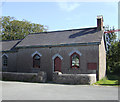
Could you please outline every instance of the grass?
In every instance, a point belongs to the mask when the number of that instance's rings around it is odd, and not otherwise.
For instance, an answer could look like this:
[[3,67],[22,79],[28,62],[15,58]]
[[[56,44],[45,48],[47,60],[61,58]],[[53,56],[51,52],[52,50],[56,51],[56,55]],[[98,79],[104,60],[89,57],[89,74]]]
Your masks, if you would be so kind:
[[120,76],[114,75],[107,75],[107,76],[93,84],[94,85],[99,85],[112,86],[120,86]]

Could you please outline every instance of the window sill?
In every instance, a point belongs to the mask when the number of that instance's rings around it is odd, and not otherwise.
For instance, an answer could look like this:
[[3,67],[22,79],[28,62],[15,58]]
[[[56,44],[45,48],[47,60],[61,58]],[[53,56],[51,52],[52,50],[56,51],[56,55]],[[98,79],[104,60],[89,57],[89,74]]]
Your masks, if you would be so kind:
[[39,69],[41,68],[32,67],[32,69]]
[[82,68],[71,68],[68,70],[80,70]]
[[73,68],[70,69],[80,69],[80,67],[76,68],[73,67]]

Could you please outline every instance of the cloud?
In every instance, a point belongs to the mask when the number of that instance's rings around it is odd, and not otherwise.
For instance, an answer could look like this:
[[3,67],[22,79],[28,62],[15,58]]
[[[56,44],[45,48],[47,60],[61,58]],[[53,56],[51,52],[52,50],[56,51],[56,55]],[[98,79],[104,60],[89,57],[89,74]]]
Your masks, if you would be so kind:
[[71,2],[73,3],[69,2],[58,2],[58,4],[60,8],[61,9],[65,11],[70,12],[74,10],[78,7],[79,7],[79,3],[77,3]]

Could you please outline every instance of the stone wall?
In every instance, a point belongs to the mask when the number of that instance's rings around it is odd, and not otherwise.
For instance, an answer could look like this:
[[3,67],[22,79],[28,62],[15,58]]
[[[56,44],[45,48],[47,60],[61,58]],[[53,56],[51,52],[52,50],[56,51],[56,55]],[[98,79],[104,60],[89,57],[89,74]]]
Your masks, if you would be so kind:
[[45,72],[41,71],[42,72],[34,73],[22,73],[8,72],[0,72],[1,75],[2,73],[2,80],[13,81],[19,81],[32,82],[46,82],[47,78],[47,74]]
[[[94,70],[90,70],[87,68],[87,64],[90,63],[97,63],[97,68],[98,70],[99,56],[99,46],[97,45],[84,45],[86,46],[80,45],[82,46],[72,46],[56,47],[48,47],[32,48],[26,48],[18,49],[17,58],[17,72],[26,73],[35,73],[39,71],[43,71],[47,73],[47,80],[52,81],[52,77],[54,70],[54,59],[52,59],[54,55],[59,54],[63,59],[62,58],[61,68],[61,72],[64,74],[95,74],[95,72]],[[70,55],[71,51],[72,52],[74,51],[79,51],[81,53],[80,60],[80,68],[76,69],[71,68]],[[33,59],[32,54],[36,52],[36,51],[40,53],[42,55],[40,59],[40,68],[33,68]]]
[[53,82],[57,83],[61,84],[59,83],[66,84],[92,84],[96,82],[96,74],[63,74],[59,72],[55,72],[53,75]]

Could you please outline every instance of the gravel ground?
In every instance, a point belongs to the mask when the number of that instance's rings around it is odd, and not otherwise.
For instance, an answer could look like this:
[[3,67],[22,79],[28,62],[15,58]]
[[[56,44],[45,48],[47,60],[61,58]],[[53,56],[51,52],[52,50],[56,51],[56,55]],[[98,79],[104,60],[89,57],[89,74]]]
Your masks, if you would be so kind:
[[22,82],[0,81],[0,85],[2,82],[2,100],[118,100],[118,87],[108,86],[100,86],[82,85],[68,85],[58,84],[40,83],[28,83]]

